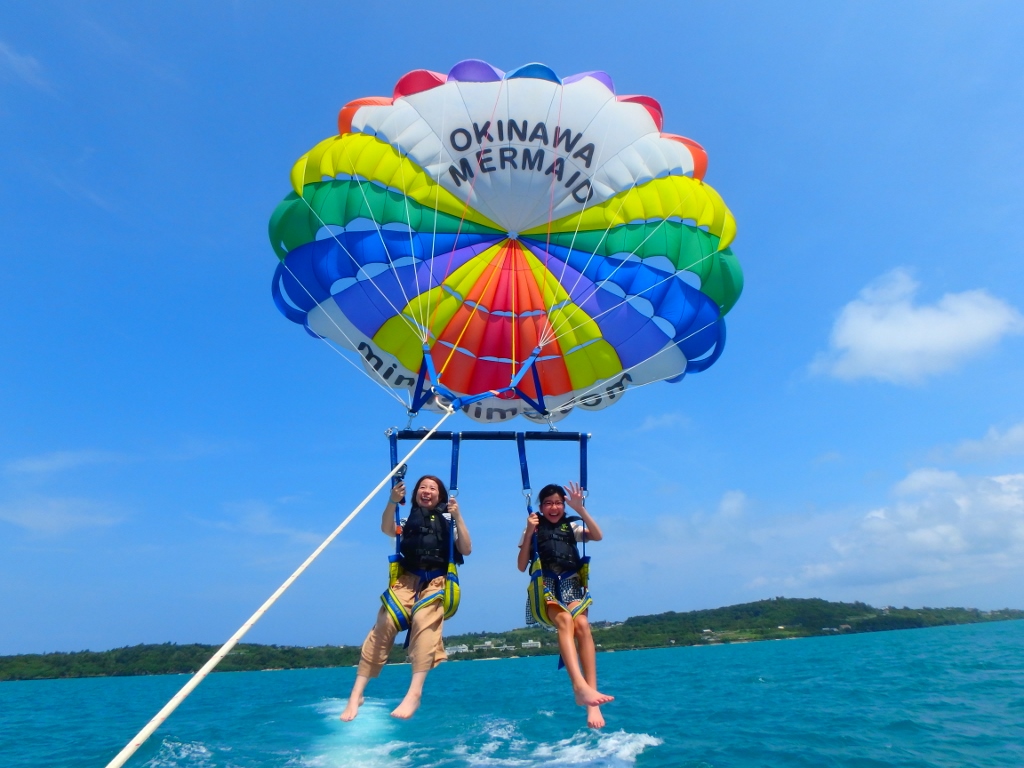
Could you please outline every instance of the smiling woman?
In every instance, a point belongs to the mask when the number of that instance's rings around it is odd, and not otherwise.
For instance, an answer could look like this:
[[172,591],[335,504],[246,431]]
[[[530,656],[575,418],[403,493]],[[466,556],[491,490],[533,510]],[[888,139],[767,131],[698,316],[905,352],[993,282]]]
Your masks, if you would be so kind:
[[[396,537],[399,555],[393,562],[388,588],[382,596],[376,622],[363,643],[356,678],[341,720],[348,722],[354,720],[364,699],[363,694],[370,679],[378,677],[400,631],[407,631],[406,645],[412,670],[410,686],[403,700],[391,714],[394,718],[409,719],[419,707],[427,673],[447,659],[442,634],[444,620],[453,617],[458,608],[458,578],[455,569],[472,550],[471,539],[457,500],[449,495],[442,481],[434,475],[424,475],[413,485],[412,506],[407,518],[400,519],[399,506],[405,503],[406,487],[402,478],[395,484],[382,514],[381,529],[385,535]],[[404,467],[399,470],[404,478]]]

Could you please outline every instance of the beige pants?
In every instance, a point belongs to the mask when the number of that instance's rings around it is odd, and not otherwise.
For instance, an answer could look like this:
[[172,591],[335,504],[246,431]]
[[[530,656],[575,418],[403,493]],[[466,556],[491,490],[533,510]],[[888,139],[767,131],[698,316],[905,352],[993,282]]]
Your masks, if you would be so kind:
[[[447,659],[443,644],[442,633],[444,608],[441,600],[435,600],[416,611],[411,622],[408,656],[414,673],[429,671]],[[386,661],[395,641],[398,631],[390,615],[382,606],[378,614],[375,626],[371,629],[362,646],[357,674],[376,679]],[[403,573],[392,587],[397,600],[409,611],[416,600],[444,588],[445,575],[437,576],[416,593],[419,580],[414,574]]]

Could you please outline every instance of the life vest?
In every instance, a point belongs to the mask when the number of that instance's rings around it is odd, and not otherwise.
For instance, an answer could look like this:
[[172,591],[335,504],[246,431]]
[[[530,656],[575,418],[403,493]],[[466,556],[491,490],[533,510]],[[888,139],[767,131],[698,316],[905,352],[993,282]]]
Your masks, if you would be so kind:
[[[452,550],[449,540],[451,525],[448,519],[444,517],[444,507],[440,506],[429,510],[413,505],[408,518],[402,528],[400,549],[402,567],[407,571],[443,571],[449,563],[449,554]],[[455,564],[463,564],[462,554],[455,548],[452,554]]]
[[[557,523],[552,524],[542,516],[535,533],[534,554],[529,570],[530,580],[527,587],[528,609],[532,623],[555,627],[554,623],[548,614],[548,603],[558,603],[574,618],[588,610],[593,601],[588,588],[590,556],[580,557],[571,522],[582,519],[575,516],[565,516]],[[546,583],[552,578],[556,583],[573,576],[577,577],[583,588],[583,599],[571,608],[561,604],[557,587],[553,594]],[[558,668],[564,667],[564,661],[560,656]]]
[[[464,562],[463,556],[454,546],[454,522],[444,517],[444,505],[426,511],[414,505],[403,527],[396,532],[399,537],[399,552],[389,557],[389,587],[381,596],[382,603],[398,631],[408,631],[416,611],[435,601],[442,602],[444,619],[451,619],[459,609],[461,594],[457,565]],[[442,589],[426,595],[417,594],[415,603],[408,609],[399,601],[392,587],[403,572],[415,573],[418,577],[421,589],[436,576],[445,575],[445,582]],[[409,645],[410,635],[406,634],[405,647]]]
[[553,524],[541,515],[536,531],[536,540],[537,551],[543,568],[557,574],[573,572],[579,570],[582,562],[579,552],[572,523],[581,519],[575,516],[563,516],[559,522]]

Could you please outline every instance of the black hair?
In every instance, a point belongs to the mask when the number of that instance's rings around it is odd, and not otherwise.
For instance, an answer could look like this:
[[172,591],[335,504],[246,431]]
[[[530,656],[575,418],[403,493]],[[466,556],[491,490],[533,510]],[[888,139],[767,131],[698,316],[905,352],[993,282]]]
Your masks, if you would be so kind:
[[446,487],[442,480],[436,476],[430,475],[424,475],[417,480],[413,488],[412,499],[413,505],[417,504],[417,495],[420,485],[426,480],[432,480],[437,484],[439,495],[438,506],[443,506],[448,503],[449,497]]
[[537,497],[538,503],[542,503],[547,498],[553,495],[558,495],[562,500],[564,502],[566,498],[566,494],[562,486],[557,484],[548,484],[541,489]]

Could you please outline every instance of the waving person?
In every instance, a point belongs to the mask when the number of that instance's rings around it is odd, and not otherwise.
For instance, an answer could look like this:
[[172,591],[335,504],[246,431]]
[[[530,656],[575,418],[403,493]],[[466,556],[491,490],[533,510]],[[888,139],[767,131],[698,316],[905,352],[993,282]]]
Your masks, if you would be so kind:
[[534,604],[532,591],[529,612],[531,624],[539,621],[555,627],[558,633],[559,649],[573,688],[576,703],[587,708],[587,725],[592,728],[604,728],[605,722],[599,706],[615,698],[597,691],[596,651],[587,615],[591,600],[585,581],[585,564],[576,545],[581,541],[600,541],[603,537],[602,531],[584,506],[583,490],[577,483],[567,485],[569,506],[578,516],[567,517],[565,512],[567,493],[561,486],[553,484],[543,487],[538,496],[540,512],[528,515],[526,528],[519,544],[518,567],[520,572],[539,559],[539,573],[533,568],[530,573],[543,579],[540,597]]

